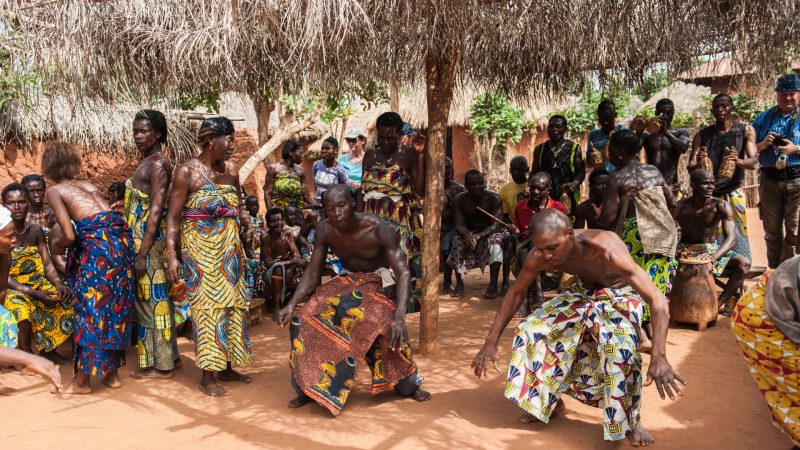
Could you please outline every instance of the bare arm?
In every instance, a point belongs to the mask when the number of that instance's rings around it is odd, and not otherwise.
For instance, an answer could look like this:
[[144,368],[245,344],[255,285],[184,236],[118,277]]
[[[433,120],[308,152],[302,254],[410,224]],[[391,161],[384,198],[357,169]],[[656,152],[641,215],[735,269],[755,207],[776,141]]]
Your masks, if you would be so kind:
[[45,276],[57,290],[59,301],[66,302],[72,298],[72,290],[63,284],[56,268],[51,259],[44,233],[41,228],[38,226],[33,226],[31,231],[35,234],[37,241],[37,246],[42,262]]
[[46,191],[46,197],[51,208],[53,209],[56,219],[62,230],[63,235],[57,244],[65,248],[72,245],[77,237],[73,228],[70,216],[60,192],[54,186]]
[[420,133],[413,139],[412,146],[415,152],[412,156],[412,180],[416,193],[422,196],[425,196],[426,176],[426,164],[425,159],[426,141],[426,137]]
[[466,194],[463,195],[459,194],[454,197],[452,209],[453,213],[453,221],[454,227],[457,233],[461,238],[465,242],[471,238],[471,232],[465,227],[465,220],[462,209],[461,205]]
[[666,201],[666,205],[669,211],[674,210],[677,206],[677,202],[671,189],[664,182],[661,187]]
[[309,244],[308,237],[313,226],[313,214],[310,214],[305,217],[303,224],[301,225],[297,240],[303,248],[307,248]]
[[301,172],[299,176],[300,178],[303,196],[305,204],[304,207],[306,209],[312,208],[314,205],[314,201],[309,189],[306,174],[304,170],[301,167],[300,170]]
[[734,248],[736,237],[736,226],[733,217],[732,206],[727,202],[722,201],[717,208],[722,217],[721,219],[722,223],[723,232],[725,239],[720,245],[719,249],[713,255],[714,260],[718,260],[726,255],[726,253]]
[[[498,231],[499,225],[496,221],[490,220],[489,225],[484,229],[475,235],[476,239],[482,239],[486,238],[490,236]],[[489,212],[495,217],[500,217],[502,214],[502,203],[499,198],[494,198],[495,202]]]
[[688,172],[691,173],[698,168],[698,159],[703,156],[707,156],[705,147],[702,146],[702,141],[701,137],[698,132],[694,137],[692,141],[692,151],[691,151],[687,167]]
[[382,222],[378,227],[378,237],[385,250],[389,264],[395,275],[396,279],[396,309],[393,321],[390,325],[389,329],[390,333],[390,343],[393,350],[398,350],[408,338],[405,318],[410,291],[410,272],[407,261],[406,256],[401,249],[394,230],[388,223]]
[[263,188],[264,192],[264,199],[267,212],[268,211],[275,207],[271,199],[272,193],[274,187],[275,171],[274,165],[270,165],[267,170],[265,178],[265,183]]
[[169,199],[169,206],[167,214],[166,233],[166,239],[167,279],[172,283],[177,283],[181,278],[181,269],[180,258],[177,256],[180,251],[181,216],[188,193],[191,181],[191,174],[190,169],[186,164],[177,169]]
[[153,163],[150,176],[151,190],[151,207],[149,217],[147,222],[139,251],[136,256],[134,263],[135,275],[137,279],[145,275],[147,267],[147,257],[158,233],[162,220],[162,216],[166,202],[171,170],[168,163],[164,158]]
[[689,141],[689,133],[687,129],[681,128],[676,130],[674,134],[671,132],[662,124],[662,128],[661,129],[663,134],[674,148],[680,153],[683,154],[688,150],[690,142]]
[[584,229],[586,226],[586,221],[585,214],[588,208],[583,208],[579,205],[576,209],[575,222],[573,226],[574,229]]
[[493,362],[495,370],[500,373],[498,343],[502,333],[519,307],[522,301],[526,300],[528,288],[536,279],[543,265],[538,257],[538,251],[534,250],[529,251],[519,276],[505,296],[487,337],[483,347],[475,357],[471,366],[474,370],[475,376],[488,378],[489,361]]
[[737,161],[737,165],[747,170],[754,170],[758,163],[758,151],[756,143],[756,136],[755,131],[752,125],[747,125],[745,129],[744,141],[743,143],[745,151],[745,159]]

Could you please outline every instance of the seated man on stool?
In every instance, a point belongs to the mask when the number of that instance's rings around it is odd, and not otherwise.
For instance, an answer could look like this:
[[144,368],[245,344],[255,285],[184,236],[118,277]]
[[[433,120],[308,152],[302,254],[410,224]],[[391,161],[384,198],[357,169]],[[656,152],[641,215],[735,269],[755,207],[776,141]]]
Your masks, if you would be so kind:
[[[714,197],[715,179],[712,173],[705,170],[699,169],[692,172],[691,179],[692,196],[679,201],[672,215],[681,227],[681,236],[678,245],[677,257],[713,261],[712,273],[716,276],[720,276],[725,268],[731,269],[733,273],[718,299],[718,304],[724,315],[730,315],[730,310],[725,304],[741,287],[750,269],[751,259],[731,251],[736,241],[735,224],[731,205],[727,201]],[[721,221],[725,240],[721,244],[716,241],[716,231]]]
[[457,233],[453,240],[451,251],[447,263],[456,273],[457,286],[450,297],[461,298],[464,294],[464,278],[470,270],[477,267],[483,271],[486,265],[490,265],[490,280],[489,285],[483,296],[488,299],[496,298],[499,274],[503,258],[503,233],[498,232],[498,223],[486,213],[498,218],[502,215],[502,204],[500,196],[496,192],[486,189],[483,174],[474,169],[467,172],[465,176],[466,191],[456,195],[452,200],[453,222]]

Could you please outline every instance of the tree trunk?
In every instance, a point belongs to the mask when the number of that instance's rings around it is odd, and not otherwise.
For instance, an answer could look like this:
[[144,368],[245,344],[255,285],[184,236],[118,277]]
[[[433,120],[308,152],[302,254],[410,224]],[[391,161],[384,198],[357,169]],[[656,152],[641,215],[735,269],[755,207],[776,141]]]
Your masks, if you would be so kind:
[[265,97],[260,93],[249,93],[256,114],[257,122],[258,144],[260,148],[268,142],[270,138],[269,131],[269,119],[271,114],[275,108],[275,103],[270,99]]
[[390,107],[391,111],[399,113],[399,88],[398,84],[397,79],[393,77],[390,83]]
[[[292,125],[296,116],[288,112],[280,118],[280,123],[277,132],[263,145],[244,163],[240,169],[239,174],[240,183],[244,184],[246,179],[252,174],[259,162],[263,161],[268,157],[285,141],[299,132],[304,130],[317,121],[322,110],[318,108],[306,117],[302,122]],[[300,110],[299,105],[296,110]],[[269,166],[265,161],[265,166]]]
[[483,168],[481,150],[481,137],[476,136],[475,141],[475,157],[477,166],[477,170],[483,173]]
[[505,182],[508,183],[510,174],[510,161],[512,157],[512,148],[511,150],[509,139],[506,139],[505,144],[505,158],[506,162],[505,167]]
[[337,160],[341,156],[343,147],[347,144],[344,142],[344,138],[346,135],[346,129],[348,121],[349,116],[342,117],[342,123],[341,128],[338,139],[339,145],[337,152]]
[[438,57],[428,53],[425,64],[427,85],[428,129],[428,139],[426,155],[426,166],[425,213],[422,246],[422,307],[420,321],[420,331],[419,352],[424,355],[438,355],[438,330],[440,237],[443,187],[444,183],[443,176],[445,159],[448,118],[453,96],[454,82],[457,68],[460,61],[460,51],[450,48]]
[[493,170],[494,156],[497,143],[496,136],[490,132],[489,135],[488,156],[487,167],[487,171],[485,175],[486,178],[491,178],[493,174],[492,173]]

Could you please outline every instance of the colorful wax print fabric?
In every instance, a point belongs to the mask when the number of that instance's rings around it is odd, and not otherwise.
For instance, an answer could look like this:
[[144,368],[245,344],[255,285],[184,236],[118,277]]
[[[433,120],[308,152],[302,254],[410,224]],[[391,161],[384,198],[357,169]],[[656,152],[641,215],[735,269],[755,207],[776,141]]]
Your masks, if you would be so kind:
[[[639,234],[637,221],[635,217],[625,219],[621,237],[635,263],[641,267],[648,275],[660,291],[667,297],[672,289],[672,283],[677,267],[677,262],[674,258],[658,254],[645,254],[643,251],[643,245]],[[644,302],[644,315],[643,320],[647,322],[650,318],[650,310],[648,305]]]
[[302,184],[299,175],[293,174],[277,174],[275,175],[271,199],[275,206],[283,211],[285,207],[292,206],[302,211],[304,202],[302,188]]
[[500,262],[502,262],[502,249],[504,233],[494,233],[485,239],[479,240],[476,247],[473,251],[469,250],[460,235],[456,234],[453,238],[453,245],[449,256],[446,263],[458,273],[462,280],[466,277],[467,273],[474,268],[479,268],[482,272],[486,265],[493,263],[491,254],[492,250],[492,246],[500,246]]
[[[713,255],[719,250],[719,243],[686,244],[678,242],[677,255],[680,257],[694,259],[703,255]],[[711,272],[716,276],[720,276],[731,259],[738,255],[732,251],[728,251],[723,257],[713,263]]]
[[[750,259],[752,259],[747,228],[746,206],[746,198],[742,188],[739,188],[727,194],[719,195],[718,198],[725,200],[730,204],[733,212],[733,218],[736,228],[736,239],[733,251],[737,254],[742,255]],[[721,224],[717,231],[717,242],[724,242],[724,235]]]

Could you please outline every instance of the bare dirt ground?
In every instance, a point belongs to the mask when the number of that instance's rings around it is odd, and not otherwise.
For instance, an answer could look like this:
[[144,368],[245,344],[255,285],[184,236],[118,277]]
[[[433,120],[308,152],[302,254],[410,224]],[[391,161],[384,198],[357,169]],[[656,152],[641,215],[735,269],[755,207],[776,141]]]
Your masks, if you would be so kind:
[[[6,368],[0,381],[21,391],[16,397],[1,398],[0,444],[4,448],[46,449],[181,448],[204,449],[233,448],[346,448],[369,449],[416,448],[490,448],[609,449],[628,447],[627,441],[621,444],[602,442],[601,412],[566,397],[567,413],[553,418],[549,424],[518,424],[522,410],[503,397],[504,375],[492,373],[488,380],[476,380],[468,366],[483,342],[500,300],[484,300],[480,295],[489,277],[474,270],[467,278],[466,298],[457,301],[442,295],[440,321],[440,355],[432,357],[414,356],[434,400],[421,404],[386,393],[370,398],[368,372],[362,369],[342,414],[336,419],[315,403],[293,411],[285,407],[295,394],[289,383],[288,354],[288,331],[267,322],[250,329],[254,364],[241,370],[253,377],[252,384],[224,383],[232,396],[214,400],[197,391],[201,371],[193,365],[193,344],[182,338],[178,341],[184,364],[169,381],[136,381],[127,376],[136,367],[136,348],[128,350],[128,365],[121,369],[123,388],[114,391],[93,378],[94,393],[86,397],[53,396],[43,379],[22,377]],[[654,386],[644,389],[643,420],[657,441],[651,448],[696,449],[790,449],[790,440],[771,424],[767,407],[752,378],[731,333],[728,318],[720,318],[717,326],[700,333],[687,328],[670,329],[667,355],[676,371],[688,381],[683,397],[674,402],[660,400]],[[755,210],[749,210],[751,244],[755,257],[754,265],[766,266],[761,226]],[[501,342],[501,356],[509,357],[514,325],[508,327]],[[419,316],[414,314],[407,319],[414,349],[417,343]],[[70,367],[60,369],[65,381],[71,377]],[[645,370],[650,357],[644,356]]]

